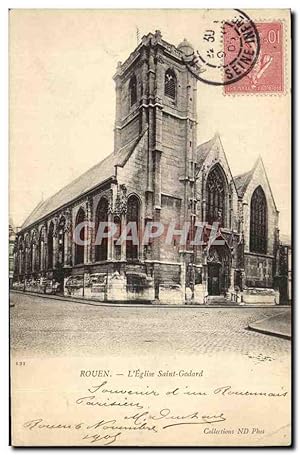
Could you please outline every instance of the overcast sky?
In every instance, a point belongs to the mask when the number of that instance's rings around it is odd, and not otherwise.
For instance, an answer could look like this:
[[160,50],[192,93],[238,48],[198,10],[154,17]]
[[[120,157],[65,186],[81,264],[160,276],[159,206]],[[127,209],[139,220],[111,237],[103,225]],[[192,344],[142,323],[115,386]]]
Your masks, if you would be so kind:
[[[124,61],[137,45],[137,27],[139,38],[151,31],[160,29],[165,40],[177,45],[185,37],[195,45],[199,39],[197,25],[203,18],[203,13],[191,10],[187,12],[171,11],[78,11],[39,10],[18,12],[14,10],[11,15],[10,58],[10,176],[11,215],[16,226],[20,226],[42,197],[47,198],[113,151],[113,128],[115,108],[115,97],[113,77],[118,60]],[[233,175],[250,170],[258,155],[262,156],[280,215],[280,230],[286,234],[290,234],[290,165],[289,100],[287,95],[275,96],[225,96],[222,87],[217,87],[198,82],[198,143],[204,142],[219,132]]]

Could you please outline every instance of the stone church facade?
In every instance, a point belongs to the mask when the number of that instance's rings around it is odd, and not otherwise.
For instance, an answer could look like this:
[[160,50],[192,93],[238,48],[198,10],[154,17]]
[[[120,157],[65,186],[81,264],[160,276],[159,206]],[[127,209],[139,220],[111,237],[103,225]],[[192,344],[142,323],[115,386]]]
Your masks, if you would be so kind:
[[[224,303],[275,303],[278,299],[276,290],[277,264],[276,260],[279,242],[278,213],[262,160],[259,158],[250,171],[236,177],[232,176],[219,135],[201,145],[197,145],[197,78],[186,67],[184,60],[194,51],[186,39],[177,47],[165,42],[158,31],[144,36],[138,46],[123,64],[119,63],[114,78],[116,88],[116,110],[113,153],[53,196],[38,205],[28,217],[17,236],[15,244],[15,266],[13,288],[35,292],[58,293],[103,301],[142,301],[183,304],[187,301],[200,304],[218,300]],[[161,237],[153,238],[148,245],[134,245],[130,240],[118,245],[115,238],[104,239],[101,245],[95,245],[96,229],[100,222],[114,222],[120,229],[128,222],[135,222],[141,230],[149,222],[159,222],[166,226],[175,221],[179,225],[190,222],[192,231],[196,222],[205,222],[204,243],[193,247],[188,240],[183,246],[175,237],[170,245]],[[83,221],[94,222],[84,227],[84,236],[88,244],[83,246],[75,243],[73,237],[75,227]],[[207,242],[214,222],[219,224],[218,239],[223,241],[221,247]]]

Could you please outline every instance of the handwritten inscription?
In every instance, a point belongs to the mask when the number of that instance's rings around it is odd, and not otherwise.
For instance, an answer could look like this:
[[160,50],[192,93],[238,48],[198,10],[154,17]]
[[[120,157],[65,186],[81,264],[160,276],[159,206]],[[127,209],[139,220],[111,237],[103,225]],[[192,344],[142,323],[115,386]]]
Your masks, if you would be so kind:
[[[45,421],[41,418],[25,422],[24,427],[30,430],[82,430],[84,434],[81,439],[93,443],[102,441],[104,445],[111,445],[121,436],[124,431],[131,432],[140,431],[144,431],[157,433],[161,430],[165,430],[172,427],[176,427],[182,425],[191,425],[196,424],[200,425],[224,422],[226,419],[223,413],[215,415],[202,415],[197,411],[187,415],[173,415],[170,409],[164,408],[159,411],[157,415],[152,415],[148,412],[123,417],[125,421],[127,420],[129,424],[123,424],[119,419],[115,418],[108,420],[103,419],[92,424],[88,424],[84,422],[73,424],[64,423],[50,424]],[[160,422],[163,421],[162,427],[152,422]]]
[[[208,409],[216,406],[207,401],[208,397],[222,397],[222,403],[227,400],[234,400],[242,397],[247,400],[255,397],[262,400],[269,399],[283,399],[287,396],[288,392],[284,390],[275,391],[242,389],[238,390],[230,385],[225,385],[204,389],[179,385],[175,387],[160,389],[146,385],[138,387],[116,386],[108,380],[102,380],[96,385],[92,385],[87,388],[85,393],[74,399],[74,405],[79,408],[99,410],[95,420],[95,411],[91,416],[91,420],[85,419],[76,423],[66,421],[50,422],[41,415],[26,421],[23,425],[28,431],[75,432],[82,443],[104,445],[122,444],[122,436],[139,432],[146,433],[155,436],[162,432],[175,430],[180,426],[198,426],[203,427],[203,435],[210,434],[261,434],[265,431],[260,428],[228,428],[230,422],[222,409]],[[185,397],[185,412],[178,412],[178,397]],[[167,400],[168,406],[161,407],[162,400]],[[213,403],[220,403],[216,399]]]

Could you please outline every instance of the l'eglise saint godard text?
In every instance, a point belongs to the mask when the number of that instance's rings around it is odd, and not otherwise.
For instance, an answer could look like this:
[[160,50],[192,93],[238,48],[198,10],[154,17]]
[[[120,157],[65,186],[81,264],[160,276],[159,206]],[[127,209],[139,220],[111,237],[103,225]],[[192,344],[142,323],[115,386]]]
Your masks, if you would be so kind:
[[191,369],[189,370],[182,369],[176,370],[160,370],[156,371],[137,369],[131,369],[133,370],[128,370],[128,377],[133,378],[138,378],[140,379],[154,377],[202,377],[203,375],[203,370],[198,370],[196,371]]

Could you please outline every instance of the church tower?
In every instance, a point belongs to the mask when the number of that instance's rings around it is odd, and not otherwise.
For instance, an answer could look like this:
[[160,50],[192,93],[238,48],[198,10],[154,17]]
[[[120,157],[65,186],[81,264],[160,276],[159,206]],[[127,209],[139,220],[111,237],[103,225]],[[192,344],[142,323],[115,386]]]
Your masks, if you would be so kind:
[[[147,179],[145,195],[145,219],[162,222],[167,225],[170,221],[182,222],[191,220],[194,215],[195,207],[195,202],[193,194],[194,176],[196,159],[197,99],[197,79],[188,69],[185,63],[185,59],[191,59],[194,52],[192,46],[185,40],[176,47],[163,40],[160,30],[154,34],[150,33],[142,38],[141,42],[124,63],[119,63],[114,78],[116,85],[116,101],[115,140],[114,149],[116,153],[121,149],[134,143],[148,129],[147,164]],[[156,259],[172,259],[172,254],[178,258],[178,251],[175,255],[174,245],[168,252],[166,246],[157,248]]]

